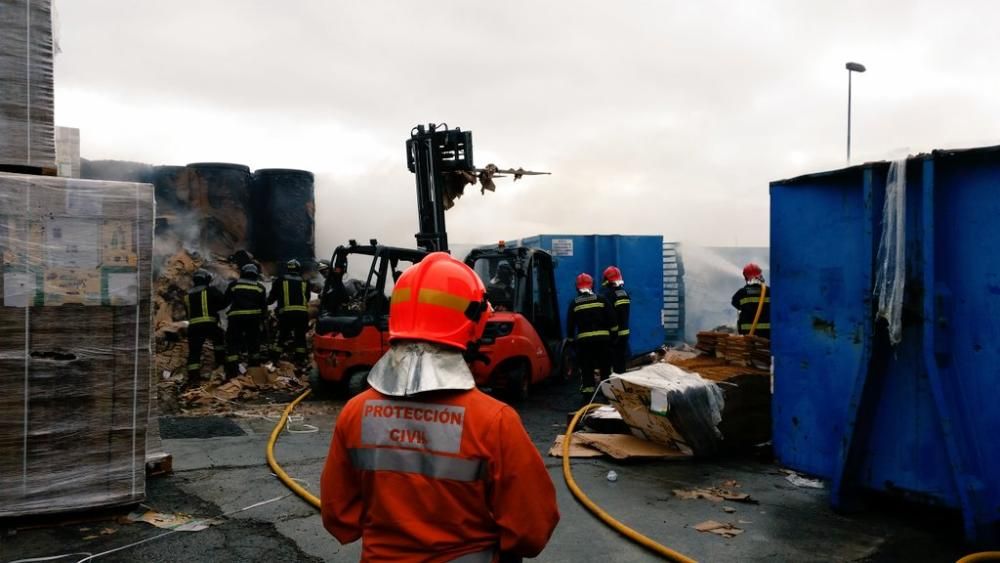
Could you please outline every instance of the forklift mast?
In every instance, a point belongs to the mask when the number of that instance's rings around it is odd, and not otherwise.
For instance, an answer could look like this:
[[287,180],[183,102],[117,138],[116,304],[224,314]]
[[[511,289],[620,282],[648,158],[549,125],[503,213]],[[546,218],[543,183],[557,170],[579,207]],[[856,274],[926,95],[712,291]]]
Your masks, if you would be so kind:
[[427,126],[418,125],[411,130],[411,137],[406,143],[408,169],[415,174],[418,206],[419,231],[416,235],[417,245],[430,252],[449,251],[445,221],[445,192],[448,175],[463,171],[474,173],[471,131],[462,131],[458,128],[448,129],[447,124],[431,124]]

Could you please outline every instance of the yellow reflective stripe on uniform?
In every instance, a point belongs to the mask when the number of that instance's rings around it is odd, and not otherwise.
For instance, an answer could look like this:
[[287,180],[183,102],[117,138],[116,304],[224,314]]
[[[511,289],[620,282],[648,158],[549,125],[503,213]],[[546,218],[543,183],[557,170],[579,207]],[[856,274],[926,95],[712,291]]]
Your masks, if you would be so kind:
[[[745,297],[740,300],[740,305],[754,304],[758,304],[760,300],[760,295],[753,297]],[[764,303],[770,303],[770,296],[766,296],[764,299]]]
[[304,312],[308,311],[308,307],[304,305],[290,305],[283,308],[281,312],[296,311]]
[[283,300],[284,308],[286,309],[290,306],[289,283],[286,279],[283,283]]
[[[757,329],[761,329],[768,330],[771,328],[769,323],[758,323],[756,326]],[[749,330],[753,327],[753,323],[747,323],[745,324],[741,324],[740,327],[742,329]]]
[[607,330],[594,330],[596,331],[591,331],[583,332],[576,335],[577,339],[599,336],[609,336],[610,332]]
[[435,305],[455,310],[464,314],[468,308],[470,301],[461,297],[442,291],[424,288],[421,288],[416,299],[420,303]]
[[248,284],[236,284],[232,289],[242,289],[254,291],[259,292],[263,292],[264,290],[262,287],[254,285]]
[[595,303],[590,303],[574,306],[574,312],[578,312],[584,310],[595,308],[604,308],[604,302],[593,302]]
[[258,309],[252,310],[244,310],[230,311],[228,314],[229,317],[240,316],[261,315],[262,311]]
[[617,307],[621,305],[626,305],[630,304],[630,299],[619,299],[614,302],[614,306]]
[[618,332],[619,337],[620,336],[625,335],[629,335],[630,333],[630,329],[626,329]]
[[[189,318],[189,324],[201,324],[215,322],[214,317],[210,316],[208,312],[208,298],[207,291],[201,291],[201,316],[192,318]],[[185,302],[189,316],[191,313],[190,298],[190,294],[185,295]]]

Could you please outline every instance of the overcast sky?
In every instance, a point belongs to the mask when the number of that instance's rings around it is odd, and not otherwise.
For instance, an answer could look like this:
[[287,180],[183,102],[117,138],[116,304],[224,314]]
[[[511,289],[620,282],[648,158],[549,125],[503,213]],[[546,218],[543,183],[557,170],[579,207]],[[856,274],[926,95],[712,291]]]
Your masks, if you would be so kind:
[[416,122],[441,121],[473,131],[476,162],[551,171],[553,176],[501,182],[493,195],[471,190],[448,215],[450,240],[469,243],[556,232],[650,234],[706,245],[768,245],[768,181],[844,165],[848,59],[864,63],[870,71],[854,77],[854,161],[889,158],[930,149],[1000,143],[999,5],[990,2],[716,1],[597,2],[451,1],[55,0],[61,53],[56,62],[56,123],[81,128],[83,158],[137,160],[160,165],[222,160],[257,167],[299,167],[317,173],[317,244],[324,253],[348,237],[412,245],[417,226],[413,177],[405,167],[404,142]]

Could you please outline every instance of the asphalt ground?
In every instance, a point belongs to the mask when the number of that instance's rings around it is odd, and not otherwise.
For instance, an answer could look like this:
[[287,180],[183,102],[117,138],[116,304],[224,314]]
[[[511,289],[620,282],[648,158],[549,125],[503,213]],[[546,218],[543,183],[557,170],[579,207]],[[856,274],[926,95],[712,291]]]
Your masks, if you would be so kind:
[[[602,458],[573,461],[574,475],[581,488],[613,516],[654,539],[700,561],[955,561],[963,552],[953,514],[920,511],[877,502],[865,512],[851,515],[836,514],[828,506],[828,491],[795,487],[775,464],[750,458],[704,461],[664,461],[622,463]],[[78,515],[66,515],[37,521],[0,523],[0,562],[77,553],[97,554],[117,549],[94,560],[114,562],[358,561],[360,543],[341,546],[323,529],[317,510],[290,493],[271,473],[264,458],[265,445],[281,404],[243,412],[241,417],[163,417],[164,447],[174,458],[174,474],[147,480],[147,499],[140,508],[204,518],[224,516],[202,532],[169,532],[142,522],[128,523],[121,518],[138,507]],[[629,542],[594,518],[572,497],[563,480],[560,459],[546,456],[545,461],[557,491],[562,520],[539,560],[557,562],[608,561],[622,563],[658,560],[649,552]],[[317,494],[319,477],[341,400],[303,402],[301,416],[281,438],[275,453],[285,469]],[[541,386],[518,410],[534,442],[544,456],[580,399],[570,384]],[[717,485],[732,480],[758,504],[680,499],[671,491]],[[694,530],[694,526],[709,519],[732,524],[744,531],[731,539]],[[80,561],[82,554],[51,561]],[[614,483],[606,478],[611,469],[619,475]]]

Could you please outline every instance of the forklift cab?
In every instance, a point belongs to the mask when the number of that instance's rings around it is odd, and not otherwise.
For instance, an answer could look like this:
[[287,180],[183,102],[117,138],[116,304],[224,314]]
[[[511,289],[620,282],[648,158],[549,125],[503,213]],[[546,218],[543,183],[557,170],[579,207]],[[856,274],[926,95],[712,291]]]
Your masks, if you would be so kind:
[[[498,315],[507,312],[522,316],[537,334],[550,358],[561,358],[563,339],[555,283],[553,258],[548,253],[542,250],[523,247],[509,248],[503,245],[472,250],[464,261],[479,275],[487,289],[487,296]],[[489,322],[483,340],[484,345],[494,344],[498,338],[510,335],[505,322]]]
[[[373,238],[368,245],[362,246],[352,239],[347,246],[339,246],[334,253],[331,270],[322,292],[317,333],[341,332],[348,336],[355,335],[363,326],[376,326],[381,330],[388,329],[389,295],[395,282],[406,268],[422,259],[427,253],[421,250],[407,249],[379,245]],[[349,257],[353,255],[370,257],[370,264],[364,281],[348,278]]]
[[[320,299],[320,309],[314,337],[314,357],[320,382],[343,384],[351,395],[364,389],[367,373],[388,348],[388,327],[390,296],[393,286],[406,268],[422,260],[427,253],[421,250],[382,246],[373,238],[368,245],[360,245],[352,239],[347,246],[340,246],[335,250],[331,264],[331,270],[326,280]],[[365,280],[348,278],[348,270],[351,257],[362,257],[362,265],[368,265]]]

